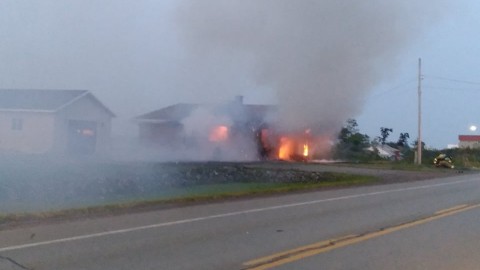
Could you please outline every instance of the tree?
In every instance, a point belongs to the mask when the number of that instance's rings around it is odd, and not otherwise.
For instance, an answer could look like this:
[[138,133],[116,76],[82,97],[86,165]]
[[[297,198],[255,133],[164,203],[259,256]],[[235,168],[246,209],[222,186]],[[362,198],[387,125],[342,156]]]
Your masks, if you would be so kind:
[[348,119],[345,126],[341,130],[338,136],[338,142],[335,149],[335,154],[336,158],[356,159],[363,158],[364,153],[364,149],[370,145],[370,139],[368,135],[359,133],[358,124],[355,119]]
[[369,143],[369,136],[364,134],[359,133],[358,126],[358,124],[355,119],[348,119],[345,126],[341,129],[341,131],[339,135],[339,140],[344,143],[348,145],[356,147],[368,145]]
[[358,133],[358,124],[355,119],[349,119],[346,121],[346,125],[341,129],[338,139],[339,137],[339,140],[346,143],[349,141],[350,137],[357,133]]
[[408,147],[408,140],[410,137],[409,138],[409,133],[400,133],[399,140],[398,138],[397,145],[403,147]]
[[[416,140],[412,143],[413,148],[416,149],[417,149],[418,143],[418,139]],[[421,145],[422,150],[425,150],[425,145],[426,145],[424,141],[423,142],[422,140]]]
[[393,129],[384,127],[382,127],[380,128],[381,134],[380,138],[379,136],[379,140],[383,145],[385,144],[387,139],[391,132],[393,132]]

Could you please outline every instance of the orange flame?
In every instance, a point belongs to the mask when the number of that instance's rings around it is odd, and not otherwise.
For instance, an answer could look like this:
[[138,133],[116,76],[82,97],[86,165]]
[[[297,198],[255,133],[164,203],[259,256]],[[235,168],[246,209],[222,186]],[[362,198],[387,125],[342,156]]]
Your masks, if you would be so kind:
[[222,126],[224,125],[216,127],[211,131],[209,138],[210,141],[214,142],[218,142],[227,140],[228,138],[229,131],[227,126]]
[[[275,133],[268,134],[262,130],[261,137],[262,143],[266,150],[276,150],[270,153],[269,158],[276,158],[287,161],[299,161],[306,162],[318,159],[330,158],[331,151],[333,143],[331,137],[328,135],[321,135],[313,134],[311,130],[309,128],[303,132],[293,133],[285,133],[281,134]],[[274,142],[271,145],[265,142],[269,140]],[[268,137],[269,134],[274,139]]]
[[304,144],[303,147],[303,155],[304,157],[308,157],[309,153],[309,148],[308,144]]
[[285,137],[281,137],[280,140],[279,152],[278,155],[279,159],[286,160],[290,160],[294,149],[294,144],[295,144],[293,140],[289,138]]
[[309,159],[312,155],[312,145],[313,141],[310,129],[306,129],[303,133],[286,134],[280,137],[278,147],[278,158],[282,160],[304,160]]

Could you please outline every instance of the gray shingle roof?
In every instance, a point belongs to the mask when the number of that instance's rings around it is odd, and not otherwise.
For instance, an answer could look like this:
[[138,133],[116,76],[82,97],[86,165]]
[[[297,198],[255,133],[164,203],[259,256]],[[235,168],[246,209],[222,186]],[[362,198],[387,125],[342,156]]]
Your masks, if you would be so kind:
[[[220,111],[223,111],[226,115],[228,112],[228,104],[219,105],[215,106],[210,105],[210,106],[198,104],[190,104],[181,103],[173,105],[138,116],[135,119],[138,121],[144,121],[173,122],[177,122],[181,121],[191,115],[194,110],[201,107],[206,107],[210,108],[215,107],[218,109],[224,109]],[[241,107],[240,107],[244,117],[251,120],[256,119],[261,119],[265,118],[268,113],[273,113],[277,111],[277,107],[273,105],[259,105],[241,104]]]
[[193,111],[200,106],[197,104],[188,104],[181,103],[173,105],[164,108],[147,113],[136,117],[137,120],[149,120],[170,121],[179,121],[189,116]]
[[55,111],[84,95],[88,94],[88,90],[48,90],[26,89],[0,89],[0,110],[21,110],[44,111]]
[[111,117],[115,117],[115,114],[92,94],[87,90],[66,90],[22,89],[0,89],[0,111],[23,111],[46,112],[56,112],[82,98],[87,97],[104,109]]

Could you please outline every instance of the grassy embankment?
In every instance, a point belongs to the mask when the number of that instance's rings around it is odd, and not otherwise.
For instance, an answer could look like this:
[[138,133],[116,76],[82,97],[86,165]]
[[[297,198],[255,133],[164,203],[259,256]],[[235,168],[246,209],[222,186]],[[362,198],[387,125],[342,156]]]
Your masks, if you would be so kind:
[[47,167],[31,163],[27,166],[14,166],[4,170],[0,178],[0,200],[5,210],[9,205],[20,206],[18,211],[4,211],[0,216],[0,224],[50,218],[60,218],[93,215],[113,214],[133,210],[145,209],[190,203],[207,202],[218,200],[251,196],[275,194],[316,189],[370,184],[376,181],[375,177],[326,172],[308,172],[286,169],[271,169],[246,167],[241,164],[229,163],[192,163],[166,164],[150,163],[146,164],[64,163],[59,165],[51,164]]
[[170,188],[165,190],[166,196],[161,196],[157,199],[140,199],[129,201],[119,202],[102,205],[51,211],[24,213],[0,214],[0,224],[7,222],[12,222],[35,219],[56,218],[90,215],[93,214],[113,214],[130,210],[139,209],[145,209],[170,205],[179,205],[193,203],[211,202],[220,200],[238,198],[260,195],[269,195],[311,190],[315,190],[323,188],[343,187],[370,184],[375,182],[376,178],[369,176],[343,175],[338,174],[336,181],[331,181],[320,183],[240,183],[210,184],[184,188]]

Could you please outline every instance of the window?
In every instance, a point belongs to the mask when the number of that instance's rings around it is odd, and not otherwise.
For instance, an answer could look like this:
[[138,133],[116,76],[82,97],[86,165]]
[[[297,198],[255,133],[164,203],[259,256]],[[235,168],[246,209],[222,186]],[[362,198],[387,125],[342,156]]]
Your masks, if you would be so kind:
[[23,119],[14,118],[13,120],[12,118],[12,122],[11,129],[14,130],[22,130],[23,128]]

